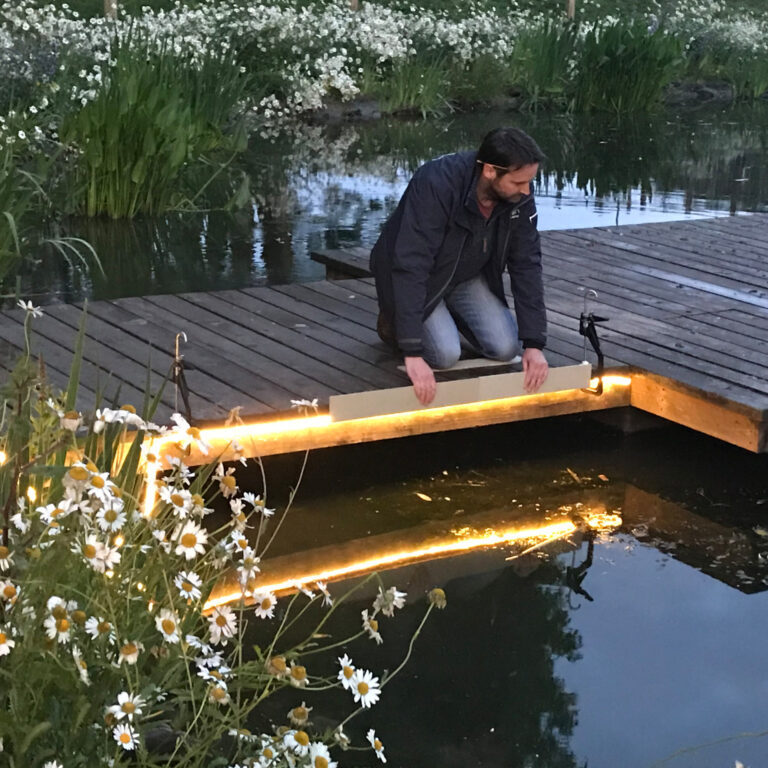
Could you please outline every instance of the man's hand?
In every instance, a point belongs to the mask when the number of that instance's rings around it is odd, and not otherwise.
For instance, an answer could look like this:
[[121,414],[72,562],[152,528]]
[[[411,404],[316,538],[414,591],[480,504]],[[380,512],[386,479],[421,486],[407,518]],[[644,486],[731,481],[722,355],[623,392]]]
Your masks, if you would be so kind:
[[523,351],[522,362],[524,377],[524,388],[527,393],[532,394],[538,391],[546,379],[548,374],[548,364],[542,351],[535,348],[528,348]]
[[406,356],[404,359],[406,371],[413,385],[416,396],[422,405],[428,405],[434,398],[436,390],[436,382],[434,374],[431,368],[422,357]]

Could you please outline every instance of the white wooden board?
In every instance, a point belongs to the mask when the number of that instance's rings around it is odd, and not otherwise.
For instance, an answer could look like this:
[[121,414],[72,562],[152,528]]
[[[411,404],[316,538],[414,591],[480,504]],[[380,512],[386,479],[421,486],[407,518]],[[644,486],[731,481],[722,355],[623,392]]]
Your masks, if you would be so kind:
[[[476,369],[481,369],[514,365],[520,363],[522,359],[519,355],[508,361],[499,361],[486,358],[473,358],[461,359],[454,365],[449,368],[437,369],[440,373]],[[398,369],[402,371],[406,370],[405,365],[397,365]]]
[[[329,401],[329,408],[332,421],[340,421],[459,405],[527,395],[523,388],[524,372],[513,372],[438,383],[435,398],[428,406],[422,406],[416,397],[411,386],[332,396]],[[537,394],[541,394],[588,387],[591,376],[591,366],[587,361],[580,364],[551,368],[547,379]]]

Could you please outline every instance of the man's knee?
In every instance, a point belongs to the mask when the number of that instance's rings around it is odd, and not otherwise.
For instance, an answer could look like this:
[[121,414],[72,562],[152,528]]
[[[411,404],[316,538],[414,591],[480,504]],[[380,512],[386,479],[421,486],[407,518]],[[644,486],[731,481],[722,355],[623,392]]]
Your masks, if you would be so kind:
[[457,340],[456,344],[448,344],[426,349],[423,356],[426,362],[434,369],[445,369],[453,367],[459,359],[461,354],[461,347]]
[[520,344],[518,339],[510,337],[502,337],[492,341],[488,348],[484,350],[485,356],[491,359],[507,362],[510,361],[520,354]]

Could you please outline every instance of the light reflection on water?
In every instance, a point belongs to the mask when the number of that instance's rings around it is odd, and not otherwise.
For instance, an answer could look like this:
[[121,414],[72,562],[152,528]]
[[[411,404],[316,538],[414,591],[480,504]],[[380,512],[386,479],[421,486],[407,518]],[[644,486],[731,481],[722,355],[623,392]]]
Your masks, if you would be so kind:
[[488,128],[505,123],[519,125],[536,137],[549,158],[536,185],[542,229],[628,224],[768,209],[768,175],[763,160],[768,143],[768,104],[755,107],[674,115],[631,116],[623,119],[598,115],[465,114],[428,122],[395,120],[325,126],[301,125],[270,142],[255,138],[242,164],[253,180],[254,205],[235,214],[170,215],[159,221],[112,222],[102,221],[67,221],[64,234],[83,237],[94,245],[106,267],[107,277],[49,254],[36,266],[23,268],[22,289],[41,302],[211,290],[324,279],[324,268],[309,259],[311,250],[373,243],[416,167],[439,154],[475,147]]
[[[646,768],[680,750],[741,734],[768,730],[768,679],[764,649],[768,615],[768,541],[760,532],[768,490],[768,456],[755,456],[675,427],[624,438],[588,419],[574,417],[324,452],[311,458],[307,485],[300,490],[291,533],[278,541],[274,557],[303,564],[315,550],[330,558],[337,541],[344,551],[370,556],[377,541],[417,541],[441,525],[447,530],[519,520],[526,524],[585,507],[621,510],[622,529],[594,537],[568,536],[509,561],[520,546],[474,551],[462,556],[417,563],[383,573],[384,583],[409,592],[409,604],[397,619],[382,621],[383,647],[365,640],[346,647],[356,664],[379,671],[396,666],[423,612],[423,595],[437,584],[447,591],[448,608],[431,616],[408,667],[372,711],[350,723],[349,729],[361,739],[371,726],[386,743],[389,764],[406,768],[505,766],[540,768]],[[752,768],[765,764],[768,736],[731,740],[677,756],[666,765],[676,768],[732,767],[736,758]],[[358,630],[360,613],[376,592],[373,585],[362,599],[340,610],[336,638]],[[293,459],[286,457],[266,466],[274,492],[290,474]],[[275,703],[275,723],[288,707]],[[351,764],[375,765],[355,757]]]

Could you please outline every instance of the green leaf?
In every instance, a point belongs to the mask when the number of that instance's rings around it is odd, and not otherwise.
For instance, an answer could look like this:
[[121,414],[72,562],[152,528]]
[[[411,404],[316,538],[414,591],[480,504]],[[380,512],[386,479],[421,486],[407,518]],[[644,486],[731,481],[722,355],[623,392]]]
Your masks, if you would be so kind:
[[67,410],[71,410],[75,407],[78,389],[80,384],[80,378],[82,362],[84,342],[87,311],[87,299],[84,303],[83,309],[75,342],[75,347],[70,372],[65,404]]
[[33,741],[51,728],[51,723],[48,721],[44,721],[39,723],[28,731],[25,737],[21,743],[19,751],[21,754],[25,754],[28,750]]

